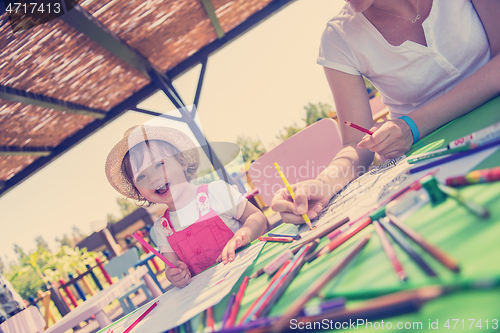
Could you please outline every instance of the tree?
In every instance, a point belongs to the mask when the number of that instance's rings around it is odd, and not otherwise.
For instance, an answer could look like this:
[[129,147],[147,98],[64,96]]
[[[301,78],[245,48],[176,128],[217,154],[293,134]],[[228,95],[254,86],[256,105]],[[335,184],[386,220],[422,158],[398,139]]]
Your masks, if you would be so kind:
[[314,104],[310,103],[309,102],[307,106],[303,106],[306,111],[306,118],[302,120],[304,120],[306,124],[306,125],[310,125],[316,122],[318,119],[329,118],[329,112],[333,111],[332,107],[328,104],[319,102],[318,104]]
[[121,217],[116,217],[112,214],[108,213],[106,219],[108,223],[112,224],[117,222],[128,215],[134,211],[138,208],[139,208],[136,204],[130,201],[129,202],[127,198],[117,198],[117,201],[116,201],[120,208]]
[[318,104],[307,103],[309,104],[303,107],[306,112],[306,117],[302,119],[305,123],[304,127],[298,126],[295,122],[292,126],[284,127],[284,133],[280,132],[276,137],[282,141],[284,141],[290,137],[297,133],[307,126],[313,124],[319,119],[326,118],[330,118],[330,114],[333,110],[332,106],[326,103],[319,102]]
[[305,127],[298,127],[294,122],[294,125],[287,127],[284,128],[285,133],[283,135],[280,130],[280,132],[276,137],[282,141],[284,141],[288,138],[292,136],[302,130]]
[[37,246],[37,248],[39,247],[50,251],[48,244],[44,239],[42,236],[39,236],[35,238],[35,242]]
[[257,141],[245,136],[238,136],[236,143],[241,149],[242,155],[244,162],[255,160],[262,155],[265,151],[260,141]]

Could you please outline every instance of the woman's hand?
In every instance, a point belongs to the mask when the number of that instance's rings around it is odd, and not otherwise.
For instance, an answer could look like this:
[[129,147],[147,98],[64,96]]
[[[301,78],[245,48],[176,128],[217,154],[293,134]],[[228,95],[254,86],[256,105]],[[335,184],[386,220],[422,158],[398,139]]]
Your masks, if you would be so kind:
[[279,212],[282,218],[283,222],[294,224],[304,224],[305,222],[301,214],[307,213],[307,216],[311,219],[315,218],[327,204],[332,196],[331,191],[327,191],[321,180],[315,179],[301,182],[291,185],[295,195],[295,200],[292,200],[291,196],[285,187],[276,192],[272,200],[271,206],[272,210]]
[[411,130],[404,120],[398,119],[376,123],[370,130],[375,133],[372,135],[367,135],[358,143],[357,147],[363,149],[368,149],[373,152],[377,153],[383,157],[388,158],[394,158],[402,155],[409,151],[413,143],[413,138]]
[[236,232],[234,236],[230,239],[222,251],[220,256],[218,257],[217,262],[223,262],[223,264],[227,264],[228,262],[232,262],[235,258],[235,250],[250,243],[250,238],[245,232],[240,230]]
[[182,288],[186,286],[190,283],[191,279],[191,274],[186,264],[180,261],[176,263],[177,267],[178,268],[172,268],[168,267],[165,271],[165,274],[167,278],[174,286],[178,288]]

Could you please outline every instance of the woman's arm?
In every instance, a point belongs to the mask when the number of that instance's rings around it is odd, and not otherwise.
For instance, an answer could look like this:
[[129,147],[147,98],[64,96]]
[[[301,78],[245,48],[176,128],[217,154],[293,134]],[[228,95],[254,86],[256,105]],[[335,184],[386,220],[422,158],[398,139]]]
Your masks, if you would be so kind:
[[[421,138],[452,120],[467,113],[483,104],[489,100],[499,95],[500,91],[500,19],[500,0],[472,0],[473,3],[485,29],[491,49],[492,58],[485,65],[444,94],[409,114],[418,127]],[[358,145],[361,148],[366,148],[390,158],[404,154],[410,149],[413,142],[406,141],[405,147],[401,147],[400,143],[402,138],[412,138],[410,130],[404,121],[398,119],[376,125],[379,129],[372,136],[367,138]]]
[[[347,126],[344,122],[348,121],[366,128],[373,128],[373,120],[365,84],[362,77],[341,72],[333,69],[325,68],[325,74],[331,89],[334,99],[342,137],[343,147],[329,165],[316,179],[302,182],[292,185],[295,192],[295,202],[292,201],[290,196],[286,190],[279,190],[272,201],[272,209],[281,213],[282,220],[287,223],[300,224],[305,223],[301,215],[306,213],[310,218],[314,218],[328,202],[334,194],[341,190],[347,183],[367,171],[373,159],[373,153],[366,149],[357,148],[357,144],[365,134]],[[321,144],[320,140],[317,144]]]

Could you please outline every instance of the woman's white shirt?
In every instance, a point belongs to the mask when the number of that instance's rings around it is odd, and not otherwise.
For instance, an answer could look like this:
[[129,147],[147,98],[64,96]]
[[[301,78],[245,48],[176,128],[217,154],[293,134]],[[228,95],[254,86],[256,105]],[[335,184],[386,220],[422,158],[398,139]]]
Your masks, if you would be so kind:
[[383,103],[389,107],[391,118],[397,118],[412,111],[445,93],[462,80],[474,72],[490,60],[490,50],[486,34],[479,18],[470,0],[434,0],[430,13],[422,25],[424,30],[427,47],[408,40],[398,46],[390,45],[380,33],[363,14],[354,12],[347,3],[343,10],[329,22],[322,36],[317,64],[353,75],[363,75],[381,92]]

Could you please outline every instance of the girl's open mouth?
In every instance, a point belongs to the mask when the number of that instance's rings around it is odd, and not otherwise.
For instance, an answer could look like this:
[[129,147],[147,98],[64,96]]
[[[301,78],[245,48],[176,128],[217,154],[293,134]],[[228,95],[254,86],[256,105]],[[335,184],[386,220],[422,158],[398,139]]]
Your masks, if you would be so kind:
[[162,195],[166,193],[167,192],[169,188],[168,183],[164,184],[158,187],[155,191],[157,194]]

